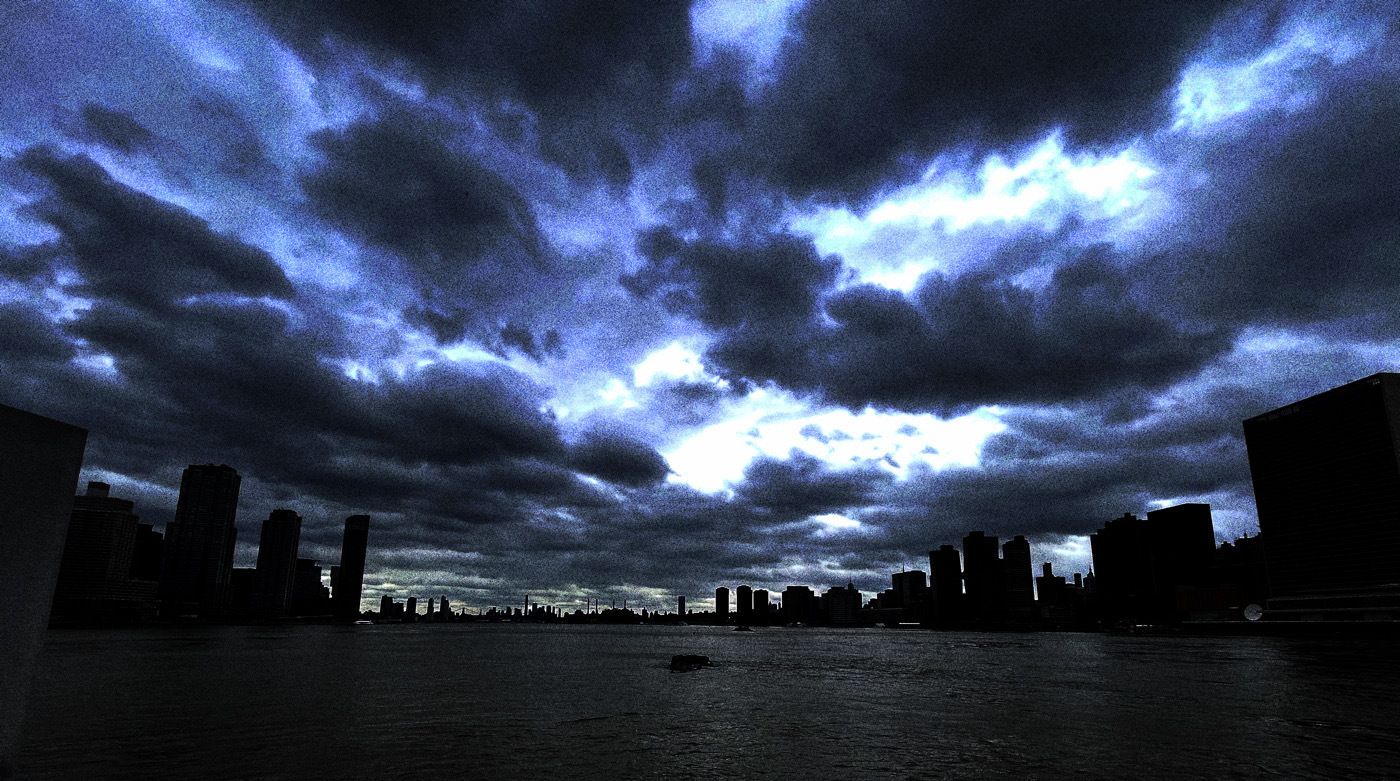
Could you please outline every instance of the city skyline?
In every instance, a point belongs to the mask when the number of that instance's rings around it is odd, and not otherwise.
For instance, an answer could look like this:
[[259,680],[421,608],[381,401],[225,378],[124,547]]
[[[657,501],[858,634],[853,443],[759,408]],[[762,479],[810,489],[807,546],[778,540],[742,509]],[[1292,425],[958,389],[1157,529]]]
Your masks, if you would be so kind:
[[361,600],[448,597],[458,606],[592,599],[709,606],[718,583],[777,595],[790,584],[884,590],[892,572],[931,567],[929,554],[977,529],[1065,576],[1091,568],[1091,536],[1112,518],[1208,503],[1215,544],[1259,531],[1242,421],[1397,366],[1400,109],[1397,11],[1382,4],[1132,2],[1113,15],[1054,3],[1013,15],[1001,3],[893,4],[879,14],[847,0],[452,5],[422,16],[371,2],[360,15],[326,3],[295,13],[241,0],[176,0],[157,4],[57,1],[28,4],[0,25],[0,48],[9,53],[0,140],[0,402],[89,430],[80,483],[104,483],[155,531],[179,520],[182,471],[191,464],[235,468],[238,517],[188,516],[226,536],[183,558],[180,602],[218,599],[230,586],[199,573],[256,567],[260,520],[281,509],[301,519],[293,559],[340,565],[350,516],[371,517]]

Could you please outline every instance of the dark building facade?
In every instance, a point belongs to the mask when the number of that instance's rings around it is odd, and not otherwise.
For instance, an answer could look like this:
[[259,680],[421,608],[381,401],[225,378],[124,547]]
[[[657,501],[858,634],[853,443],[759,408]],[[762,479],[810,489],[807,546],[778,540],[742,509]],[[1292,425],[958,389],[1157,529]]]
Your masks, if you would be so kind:
[[751,620],[753,607],[753,591],[751,587],[747,585],[741,585],[737,587],[735,594],[736,598],[735,610],[738,620],[742,623],[746,623]]
[[1005,587],[1002,564],[999,555],[999,542],[997,537],[987,535],[982,531],[973,531],[963,538],[963,576],[966,589],[966,617],[972,621],[991,622],[1003,621],[1006,617]]
[[1033,585],[1032,559],[1028,540],[1023,535],[1017,535],[1002,545],[1003,579],[1008,617],[1014,621],[1023,622],[1034,620],[1036,612]]
[[930,617],[935,624],[942,626],[956,625],[964,620],[963,592],[961,562],[958,550],[952,544],[944,544],[939,549],[929,552],[930,564],[931,608]]
[[253,589],[252,608],[255,613],[268,617],[282,617],[289,613],[291,605],[293,581],[295,575],[302,519],[292,510],[276,509],[262,522],[255,580]]
[[175,520],[168,524],[165,536],[160,595],[165,610],[174,615],[196,613],[202,616],[215,616],[223,611],[228,601],[236,534],[235,520],[241,478],[235,469],[226,465],[189,465],[183,473]]
[[794,624],[799,623],[809,625],[820,622],[819,598],[810,587],[803,585],[791,585],[786,587],[781,595],[783,619],[785,623]]
[[0,404],[0,661],[0,765],[0,777],[11,776],[34,662],[41,645],[49,615],[66,532],[85,449],[87,430]]
[[1208,504],[1188,503],[1149,512],[1145,520],[1130,513],[1110,521],[1090,537],[1099,610],[1105,619],[1158,623],[1179,621],[1190,608],[1182,603],[1183,590],[1207,585],[1213,577],[1212,565],[1215,554],[1213,522]]
[[110,485],[92,480],[83,495],[74,498],[58,577],[54,593],[53,616],[55,620],[85,622],[134,622],[153,617],[156,605],[156,581],[133,579],[134,561],[140,529],[132,501],[110,497]]
[[1282,596],[1337,594],[1400,585],[1400,427],[1400,374],[1381,372],[1244,421],[1243,426],[1264,549],[1271,598]]
[[717,619],[720,623],[724,623],[728,620],[730,609],[730,592],[728,588],[721,586],[716,589],[715,598],[715,611]]
[[360,617],[360,605],[367,551],[368,532],[370,519],[369,515],[353,515],[346,519],[336,587],[332,595],[335,618],[342,621],[354,621]]

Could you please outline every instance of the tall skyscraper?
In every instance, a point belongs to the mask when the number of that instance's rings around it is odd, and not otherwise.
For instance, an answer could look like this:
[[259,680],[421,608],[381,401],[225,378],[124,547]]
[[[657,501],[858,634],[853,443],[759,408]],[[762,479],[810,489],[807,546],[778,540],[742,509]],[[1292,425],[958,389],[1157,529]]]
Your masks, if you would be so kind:
[[1243,421],[1243,425],[1269,581],[1272,613],[1276,596],[1338,594],[1400,583],[1400,402],[1400,374],[1381,372]]
[[751,620],[751,615],[753,607],[752,596],[752,588],[747,585],[741,585],[737,587],[735,594],[736,598],[735,611],[740,622],[747,622]]
[[0,777],[10,777],[29,691],[32,668],[47,626],[55,583],[85,447],[87,430],[0,404],[0,661],[0,737]]
[[1159,623],[1180,621],[1184,612],[1178,604],[1177,587],[1204,585],[1209,577],[1215,549],[1213,527],[1209,504],[1191,503],[1150,511],[1146,521],[1128,513],[1107,523],[1097,532],[1090,535],[1099,610],[1105,618]]
[[943,544],[938,550],[929,552],[931,569],[930,576],[933,601],[933,621],[942,626],[956,625],[964,620],[963,589],[960,557],[957,549],[952,544]]
[[809,625],[820,621],[819,598],[810,587],[803,585],[790,585],[782,592],[782,610],[785,622],[792,623],[801,622]]
[[360,604],[366,558],[368,533],[370,517],[366,515],[353,515],[346,519],[337,587],[333,595],[335,617],[342,621],[354,621],[360,617]]
[[756,589],[751,592],[752,604],[751,621],[762,624],[767,624],[769,617],[769,592],[765,589]]
[[983,531],[973,531],[963,538],[963,557],[964,581],[966,588],[966,604],[968,617],[977,621],[1002,621],[1006,615],[1006,603],[1002,564],[999,558],[999,542],[996,536],[987,536]]
[[203,616],[216,615],[223,611],[228,599],[236,534],[235,520],[241,478],[235,469],[226,465],[189,465],[183,473],[175,520],[167,525],[160,592],[165,609],[176,616],[195,612]]
[[847,586],[843,587],[838,586],[827,590],[821,599],[826,619],[829,624],[837,626],[846,625],[853,625],[859,622],[859,615],[861,607],[861,592],[855,588],[853,582],[848,582]]
[[1011,619],[1022,622],[1033,620],[1035,616],[1035,606],[1032,563],[1029,542],[1023,535],[1017,535],[1012,539],[1003,544],[1003,574],[1008,614]]
[[296,512],[285,509],[276,509],[262,522],[252,602],[253,611],[264,616],[279,617],[287,615],[291,607],[293,585],[302,520]]
[[683,617],[686,615],[686,600],[685,596],[678,596],[677,609],[678,614]]
[[722,623],[727,622],[729,616],[730,608],[729,600],[730,596],[729,588],[721,586],[716,589],[715,604],[715,610],[717,618]]

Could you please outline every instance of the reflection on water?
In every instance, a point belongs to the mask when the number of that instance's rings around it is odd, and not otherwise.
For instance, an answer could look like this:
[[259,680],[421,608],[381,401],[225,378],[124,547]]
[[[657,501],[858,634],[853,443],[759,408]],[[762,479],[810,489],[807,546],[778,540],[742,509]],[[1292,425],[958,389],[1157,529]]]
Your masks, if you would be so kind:
[[[357,627],[193,628],[51,633],[34,689],[18,771],[31,778],[293,777],[847,778],[1146,777],[1391,777],[1400,755],[1400,677],[1388,643],[1252,638],[1129,637],[1081,634],[989,634],[875,630],[771,629],[742,634],[714,627],[435,625]],[[715,666],[683,674],[667,669],[673,653],[707,654]]]

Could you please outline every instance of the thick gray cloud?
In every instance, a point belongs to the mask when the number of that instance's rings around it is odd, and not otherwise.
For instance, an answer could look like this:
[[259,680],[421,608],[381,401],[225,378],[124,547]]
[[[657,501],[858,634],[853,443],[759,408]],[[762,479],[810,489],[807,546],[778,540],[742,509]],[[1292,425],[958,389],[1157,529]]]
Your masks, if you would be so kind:
[[[61,233],[43,252],[6,253],[4,281],[37,294],[53,285],[61,268],[76,272],[83,279],[64,288],[91,300],[70,319],[60,320],[23,299],[0,307],[0,399],[93,430],[86,466],[159,485],[178,478],[178,464],[211,461],[233,463],[249,479],[244,518],[266,512],[273,502],[348,514],[353,509],[407,520],[377,531],[377,545],[414,544],[474,545],[472,529],[483,525],[527,523],[556,507],[591,508],[617,501],[579,478],[580,471],[626,487],[653,484],[670,470],[653,448],[629,436],[599,433],[568,442],[547,408],[545,389],[501,364],[431,365],[366,383],[351,380],[336,366],[334,323],[308,324],[312,304],[297,297],[273,260],[236,238],[216,233],[189,213],[118,183],[85,157],[61,158],[46,149],[31,149],[12,160],[43,193],[29,212]],[[309,534],[308,545],[333,546],[336,529],[329,523],[320,538]],[[73,361],[80,354],[109,360],[110,370]],[[162,520],[169,508],[143,508],[148,520]]]
[[[606,0],[429,3],[363,2],[268,3],[247,1],[277,35],[322,69],[331,69],[345,58],[345,47],[365,52],[382,65],[408,64],[411,74],[437,93],[480,96],[488,106],[503,107],[490,113],[503,132],[526,140],[535,135],[539,151],[577,176],[598,176],[614,185],[625,185],[633,174],[627,143],[631,138],[659,132],[674,82],[689,68],[691,57],[689,3],[676,0],[614,2]],[[527,117],[505,106],[513,102],[530,112]]]
[[1310,73],[1313,104],[1301,112],[1286,106],[1239,120],[1235,132],[1209,143],[1182,141],[1167,151],[1184,157],[1198,187],[1179,194],[1182,211],[1177,220],[1190,228],[1134,271],[1159,302],[1201,320],[1289,325],[1344,321],[1367,335],[1396,334],[1395,301],[1400,289],[1400,266],[1393,262],[1394,248],[1400,239],[1400,196],[1393,185],[1400,173],[1400,96],[1393,87],[1400,74],[1400,51],[1387,41],[1372,58],[1345,65],[1318,64]]
[[[514,299],[533,276],[542,280],[549,264],[549,251],[529,202],[505,178],[443,141],[448,128],[418,114],[399,110],[381,119],[360,121],[341,131],[327,130],[313,134],[310,141],[325,158],[325,163],[301,176],[301,184],[315,212],[334,227],[357,240],[395,254],[411,269],[410,283],[420,288],[423,304],[407,313],[445,342],[459,341],[470,330],[495,332],[503,301]],[[523,334],[513,330],[500,336],[524,348]]]
[[[244,473],[243,536],[273,507],[293,506],[307,519],[305,550],[333,561],[344,515],[374,514],[371,567],[386,592],[446,593],[480,604],[663,587],[703,599],[717,583],[887,586],[888,572],[975,528],[1050,542],[1163,500],[1203,497],[1217,505],[1222,534],[1249,527],[1252,510],[1238,420],[1385,367],[1395,307],[1397,99],[1393,24],[1326,51],[1347,25],[1289,26],[1327,9],[1269,3],[856,3],[814,0],[799,7],[771,68],[740,47],[712,46],[694,62],[688,3],[562,2],[420,4],[235,2],[166,16],[77,0],[9,13],[0,46],[16,53],[6,108],[5,212],[0,267],[0,400],[89,427],[88,471],[113,480],[150,522],[169,520],[183,464],[227,461]],[[867,207],[935,162],[974,189],[987,151],[1011,157],[1056,126],[1067,155],[1131,150],[1157,174],[1133,185],[1119,217],[1076,195],[1046,208],[1061,224],[1011,218],[966,226],[890,223],[845,262],[785,227],[815,200]],[[879,452],[886,435],[852,427],[861,455],[839,465],[801,453],[755,459],[725,491],[707,495],[675,480],[663,455],[710,425],[770,413],[713,458],[747,459],[820,404],[951,413],[992,402],[1007,429],[984,443],[977,466],[928,470],[911,449]],[[1287,83],[1222,82],[1221,105],[1269,104],[1200,126],[1174,127],[1164,110],[1190,59],[1239,77],[1248,57],[1287,38],[1290,54],[1268,66]],[[641,359],[670,344],[701,351],[719,378],[632,374]],[[940,268],[909,293],[855,283],[853,268],[899,272],[908,261]],[[803,419],[801,444],[857,453],[850,434]],[[448,360],[398,318],[446,342],[473,341]],[[903,426],[891,441],[942,436],[933,422]]]
[[291,283],[267,253],[209,228],[208,224],[188,212],[115,182],[100,166],[84,155],[64,157],[47,147],[33,147],[12,159],[13,166],[42,180],[41,198],[25,208],[25,213],[57,229],[63,237],[53,248],[59,264],[71,263],[84,280],[73,292],[96,297],[114,296],[137,308],[163,312],[183,297],[215,293],[286,298],[293,294]]
[[156,141],[156,136],[148,129],[128,115],[93,103],[84,104],[80,114],[81,120],[80,133],[82,137],[108,146],[119,151],[130,154],[150,145]]
[[934,155],[968,144],[1012,145],[1037,138],[1058,126],[1075,142],[1104,143],[1153,128],[1164,116],[1168,95],[1190,53],[1228,3],[1155,0],[1037,3],[995,0],[881,3],[878,7],[850,0],[813,0],[802,7],[779,57],[775,79],[751,108],[741,147],[733,155],[737,166],[792,194],[821,194],[860,201],[883,185],[916,177]]
[[1058,268],[1042,291],[1030,291],[983,273],[949,279],[932,274],[912,296],[868,284],[836,290],[837,260],[820,258],[809,241],[782,235],[759,245],[738,247],[705,241],[686,242],[669,232],[651,231],[639,243],[648,264],[623,282],[638,295],[654,297],[674,312],[692,317],[718,332],[705,356],[724,374],[755,381],[768,381],[857,409],[870,404],[901,409],[950,411],[990,403],[1058,402],[1092,398],[1122,388],[1159,389],[1193,372],[1230,345],[1227,334],[1211,330],[1187,331],[1132,299],[1129,281],[1114,265],[1110,248],[1093,246]]

